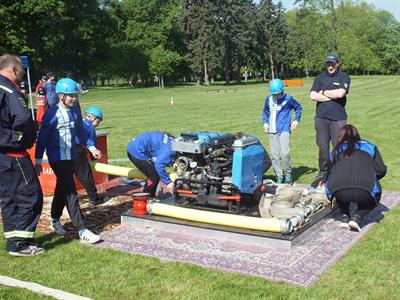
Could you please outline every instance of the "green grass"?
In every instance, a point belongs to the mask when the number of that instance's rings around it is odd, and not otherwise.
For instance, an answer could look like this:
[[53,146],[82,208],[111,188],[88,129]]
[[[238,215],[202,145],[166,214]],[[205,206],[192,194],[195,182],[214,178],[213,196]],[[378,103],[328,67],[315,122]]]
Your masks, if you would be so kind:
[[[46,254],[33,258],[11,258],[4,250],[4,236],[0,237],[0,274],[97,299],[351,299],[400,299],[400,206],[388,213],[383,220],[378,224],[316,283],[308,290],[284,283],[272,282],[260,278],[216,271],[182,263],[163,262],[154,258],[132,255],[107,249],[98,249],[82,245],[78,242],[47,235],[39,235],[39,241],[47,250]],[[225,132],[244,131],[263,138],[263,142],[267,145],[267,139],[262,133],[261,112],[265,96],[265,85],[251,84],[252,85],[200,87],[184,86],[163,89],[153,88],[144,89],[104,88],[94,89],[80,101],[84,109],[92,104],[101,107],[105,113],[105,120],[100,127],[110,133],[108,143],[110,158],[125,158],[126,146],[130,139],[143,131],[163,129],[177,134],[183,131],[202,130]],[[400,109],[398,102],[400,98],[399,77],[353,77],[347,108],[350,122],[359,127],[362,137],[377,143],[389,170],[387,177],[382,181],[384,189],[399,190],[399,130],[398,124]],[[288,88],[287,92],[300,101],[304,108],[302,122],[292,137],[292,160],[297,180],[304,183],[311,181],[317,169],[317,147],[315,143],[313,120],[315,108],[308,96],[311,80],[306,80],[303,88]],[[0,286],[0,299],[43,299],[46,298],[24,290]],[[177,101],[173,107],[169,105],[171,95]]]
[[[263,132],[261,117],[266,91],[266,84],[252,84],[247,85],[227,86],[218,85],[209,87],[181,86],[163,89],[155,88],[132,89],[126,88],[97,88],[81,99],[82,108],[94,105],[101,107],[105,114],[105,119],[99,128],[108,131],[109,158],[126,158],[126,146],[133,137],[145,131],[163,130],[176,134],[186,131],[206,131],[229,132],[243,131],[259,137],[268,149],[268,138]],[[388,174],[382,182],[384,189],[399,190],[400,176],[400,158],[398,154],[400,146],[400,127],[399,123],[400,109],[400,76],[370,76],[368,77],[352,77],[351,89],[348,98],[347,110],[349,117],[348,121],[358,127],[361,137],[369,140],[377,145],[389,169]],[[315,143],[315,133],[314,126],[315,104],[309,97],[309,92],[313,79],[305,80],[304,86],[287,88],[286,92],[296,98],[303,106],[302,119],[298,128],[292,135],[292,165],[296,181],[303,183],[310,183],[316,174],[318,166],[318,149]],[[170,105],[170,97],[175,98],[175,105]],[[272,168],[268,174],[272,175]]]

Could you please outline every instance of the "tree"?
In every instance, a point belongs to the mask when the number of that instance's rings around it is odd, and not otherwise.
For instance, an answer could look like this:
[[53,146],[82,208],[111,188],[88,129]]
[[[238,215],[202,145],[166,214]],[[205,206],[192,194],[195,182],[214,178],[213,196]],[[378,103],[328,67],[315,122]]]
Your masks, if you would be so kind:
[[164,75],[171,75],[176,67],[179,63],[181,58],[179,54],[173,51],[167,50],[163,48],[164,47],[160,45],[153,49],[150,55],[149,68],[151,73],[159,77],[159,86],[164,89]]
[[182,21],[184,30],[186,35],[186,40],[188,51],[187,58],[194,73],[197,75],[199,84],[203,83],[209,85],[213,73],[220,63],[221,58],[223,54],[222,31],[218,6],[216,1],[182,0],[183,16]]

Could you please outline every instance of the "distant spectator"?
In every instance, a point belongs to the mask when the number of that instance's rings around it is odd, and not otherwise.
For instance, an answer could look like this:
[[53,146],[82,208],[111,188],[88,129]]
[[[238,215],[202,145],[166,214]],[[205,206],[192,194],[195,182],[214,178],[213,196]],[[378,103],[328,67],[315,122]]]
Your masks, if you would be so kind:
[[48,72],[50,73],[47,73],[47,78],[46,82],[44,82],[42,86],[45,90],[47,102],[49,106],[51,106],[58,103],[58,98],[56,97],[55,86],[55,82],[54,84],[55,77],[53,73],[52,72]]
[[37,94],[39,90],[43,85],[46,82],[47,78],[46,76],[42,76],[42,77],[37,84],[35,88],[35,93]]
[[78,94],[80,95],[84,95],[89,92],[87,91],[89,90],[84,90],[80,82],[76,80],[76,78],[75,79],[73,73],[67,73],[66,77],[74,80],[75,81],[76,81],[78,90]]

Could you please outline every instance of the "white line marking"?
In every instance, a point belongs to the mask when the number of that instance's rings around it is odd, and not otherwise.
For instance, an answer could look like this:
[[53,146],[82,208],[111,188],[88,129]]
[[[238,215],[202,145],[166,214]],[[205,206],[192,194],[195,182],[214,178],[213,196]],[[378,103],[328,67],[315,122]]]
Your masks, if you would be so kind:
[[31,282],[22,281],[12,278],[5,276],[0,275],[0,284],[14,287],[23,288],[30,290],[34,292],[53,297],[53,298],[61,300],[93,300],[90,298],[80,296],[70,293],[55,289],[49,288],[39,284]]

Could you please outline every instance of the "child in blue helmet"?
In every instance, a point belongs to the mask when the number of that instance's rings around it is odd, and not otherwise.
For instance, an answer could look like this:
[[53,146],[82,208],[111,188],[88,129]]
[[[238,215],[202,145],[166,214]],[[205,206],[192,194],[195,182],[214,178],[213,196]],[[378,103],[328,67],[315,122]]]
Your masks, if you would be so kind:
[[[269,134],[270,140],[271,158],[274,171],[276,175],[276,181],[279,185],[283,183],[292,184],[293,181],[291,172],[290,145],[290,132],[296,129],[301,117],[302,107],[293,97],[284,93],[284,85],[281,79],[275,79],[271,81],[269,88],[271,95],[266,98],[262,116],[262,120],[265,133]],[[292,110],[295,110],[295,117],[293,122],[291,121]],[[283,171],[282,169],[281,162],[283,166]]]
[[86,153],[88,149],[93,159],[100,159],[102,155],[101,151],[96,148],[96,128],[103,119],[103,113],[101,109],[97,107],[89,107],[85,112],[85,116],[83,119],[83,128],[86,134],[87,141],[81,141],[77,137],[76,144],[76,153],[77,153],[74,164],[74,173],[84,187],[89,197],[89,207],[95,206],[104,202],[105,198],[97,193],[97,190],[94,182],[93,175]]
[[79,206],[73,175],[73,163],[76,156],[75,141],[77,135],[82,140],[86,140],[85,134],[83,130],[81,114],[76,104],[78,96],[76,82],[69,78],[65,78],[58,81],[56,85],[56,92],[59,102],[48,109],[44,115],[41,127],[39,132],[36,147],[35,160],[35,165],[36,171],[40,174],[42,171],[41,163],[43,156],[45,149],[46,151],[49,163],[57,178],[55,190],[51,208],[51,220],[49,226],[52,229],[59,235],[65,235],[66,233],[60,222],[60,218],[64,208],[66,206],[72,222],[74,226],[78,228],[81,241],[88,243],[95,243],[99,241],[100,237],[86,228],[85,222]]
[[173,193],[174,184],[165,169],[168,166],[172,164],[176,152],[171,148],[173,137],[165,132],[144,132],[128,144],[127,153],[129,159],[148,179],[144,191],[149,193],[151,197],[155,197],[157,186],[160,180],[160,185],[165,193]]

